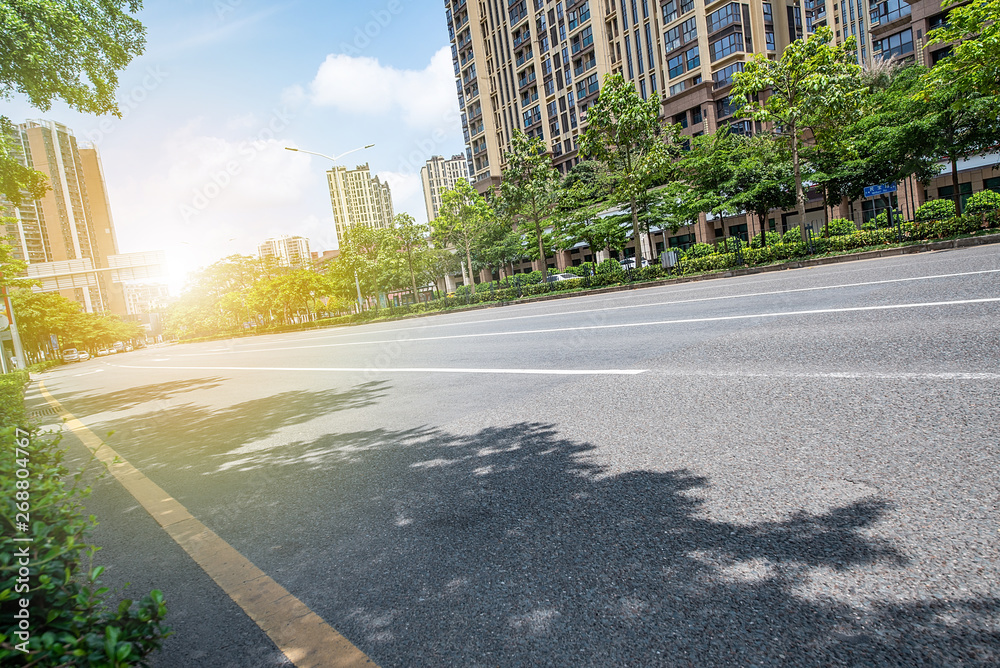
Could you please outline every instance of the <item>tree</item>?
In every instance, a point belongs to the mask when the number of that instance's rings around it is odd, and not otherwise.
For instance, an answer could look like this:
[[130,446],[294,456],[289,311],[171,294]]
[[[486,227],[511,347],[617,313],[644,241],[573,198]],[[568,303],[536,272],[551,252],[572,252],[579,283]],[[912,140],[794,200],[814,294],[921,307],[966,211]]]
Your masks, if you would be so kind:
[[[746,63],[744,71],[734,73],[732,94],[739,104],[736,115],[775,124],[779,133],[786,137],[791,151],[795,188],[796,207],[801,221],[805,220],[805,201],[800,151],[808,128],[826,124],[827,118],[841,117],[847,110],[861,106],[865,89],[861,77],[861,69],[855,62],[854,41],[850,38],[840,45],[834,43],[832,29],[822,26],[806,38],[792,42],[777,61],[770,60],[762,53]],[[768,97],[762,102],[758,101],[760,95],[766,92]],[[803,240],[806,234],[804,224],[802,230]]]
[[462,251],[466,259],[470,285],[474,294],[475,288],[472,257],[472,250],[490,217],[489,207],[485,201],[465,179],[460,179],[453,189],[444,192],[439,217],[431,223],[433,238],[441,245],[454,247]]
[[730,193],[730,206],[738,210],[752,213],[758,218],[762,240],[766,240],[765,221],[771,209],[791,207],[795,203],[792,168],[787,148],[781,140],[770,134],[761,133],[752,137],[739,136],[731,153],[733,164],[728,188]]
[[539,138],[530,138],[518,129],[514,129],[510,147],[504,156],[507,165],[502,174],[501,193],[509,212],[516,217],[531,223],[536,238],[540,268],[544,275],[546,271],[546,256],[543,234],[544,223],[550,218],[558,203],[559,174],[553,167],[543,141]]
[[401,252],[405,253],[414,303],[419,302],[416,277],[424,255],[429,248],[427,239],[429,234],[429,229],[427,225],[417,223],[411,215],[404,213],[400,213],[395,216],[393,223],[393,229],[397,237]]
[[963,93],[959,100],[970,94],[987,97],[1000,95],[1000,0],[973,0],[967,4],[961,4],[964,0],[945,0],[941,8],[949,10],[946,22],[940,27],[928,32],[926,48],[945,43],[958,42],[952,46],[948,55],[937,62],[926,76],[924,91],[929,95],[943,87],[952,88]]
[[340,245],[341,253],[334,265],[333,271],[345,274],[339,281],[341,285],[352,282],[352,277],[356,277],[357,283],[366,299],[373,296],[376,310],[378,308],[381,289],[393,283],[392,274],[399,270],[393,263],[399,262],[399,248],[393,231],[388,229],[377,229],[357,224],[346,231]]
[[597,101],[587,111],[587,128],[580,138],[580,152],[601,161],[608,169],[614,182],[613,199],[620,204],[627,204],[630,208],[638,268],[642,259],[637,203],[648,189],[668,172],[671,158],[679,153],[679,126],[663,124],[659,117],[660,105],[658,96],[651,96],[649,100],[643,100],[633,85],[620,74],[607,74]]
[[57,293],[38,293],[26,288],[18,288],[10,291],[11,306],[14,311],[19,333],[26,353],[34,359],[48,347],[49,335],[54,333],[62,342],[72,330],[73,323],[81,311],[80,303],[65,298]]
[[[114,95],[118,84],[117,74],[145,47],[145,29],[133,15],[141,9],[140,0],[77,0],[73,2],[50,0],[3,0],[0,4],[0,23],[3,27],[3,37],[0,41],[0,99],[12,99],[15,94],[24,95],[34,107],[46,112],[57,98],[63,100],[73,109],[87,113],[120,115]],[[8,134],[14,126],[9,119],[0,117],[0,194],[16,205],[20,203],[23,190],[32,198],[38,198],[44,190],[42,177],[23,166]]]

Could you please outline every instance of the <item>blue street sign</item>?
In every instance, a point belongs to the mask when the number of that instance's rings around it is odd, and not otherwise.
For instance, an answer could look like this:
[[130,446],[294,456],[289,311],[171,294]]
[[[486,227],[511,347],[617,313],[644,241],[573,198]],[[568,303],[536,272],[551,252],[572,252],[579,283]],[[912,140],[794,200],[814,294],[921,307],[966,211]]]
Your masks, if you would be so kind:
[[870,186],[864,188],[864,196],[865,198],[878,196],[898,191],[895,183],[890,184],[882,184]]

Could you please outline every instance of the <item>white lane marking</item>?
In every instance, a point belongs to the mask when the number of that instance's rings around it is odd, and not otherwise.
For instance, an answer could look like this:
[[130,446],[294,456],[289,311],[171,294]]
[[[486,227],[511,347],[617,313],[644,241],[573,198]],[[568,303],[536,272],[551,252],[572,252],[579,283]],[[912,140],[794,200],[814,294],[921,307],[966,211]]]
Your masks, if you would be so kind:
[[91,371],[87,372],[78,374],[74,374],[73,377],[79,377],[91,375],[104,372],[104,369],[98,369]]
[[294,371],[317,372],[358,372],[375,375],[397,373],[447,373],[470,374],[542,375],[580,376],[585,375],[640,375],[648,371],[641,369],[637,370],[603,369],[591,370],[579,369],[499,369],[453,368],[387,368],[359,367],[355,368],[339,367],[252,367],[206,366],[197,367],[183,366],[147,366],[117,365],[121,368],[141,369],[177,370],[249,371],[275,371],[290,372]]
[[[381,330],[385,333],[392,333],[433,328],[486,324],[518,320],[632,309],[657,307],[724,300],[769,296],[846,288],[861,287],[927,280],[932,280],[998,273],[999,269],[884,280],[773,291],[699,298],[649,303],[622,305],[551,313],[533,314],[459,322],[435,323]],[[296,339],[296,341],[323,340],[370,334],[371,330],[344,332],[328,335]],[[241,349],[223,349],[207,352],[178,354],[177,357],[194,357],[215,355],[220,353],[235,354],[246,352],[265,352],[258,350],[249,351],[246,347]],[[272,345],[272,341],[264,342],[245,342],[245,347]],[[277,348],[269,350],[281,350]]]
[[589,325],[570,327],[447,335],[414,338],[343,342],[302,346],[285,346],[253,351],[241,351],[247,353],[255,353],[340,347],[409,343],[429,341],[507,336],[640,327],[646,327],[766,318],[891,310],[931,307],[966,305],[1000,302],[1000,297],[976,299],[858,307],[849,307],[795,311],[667,320],[599,325]]
[[679,377],[747,378],[784,378],[888,380],[959,380],[982,381],[1000,381],[1000,373],[960,372],[921,373],[905,372],[892,373],[859,371],[855,372],[774,372],[766,373],[758,372],[683,370],[667,369],[665,370],[651,370],[652,375]]

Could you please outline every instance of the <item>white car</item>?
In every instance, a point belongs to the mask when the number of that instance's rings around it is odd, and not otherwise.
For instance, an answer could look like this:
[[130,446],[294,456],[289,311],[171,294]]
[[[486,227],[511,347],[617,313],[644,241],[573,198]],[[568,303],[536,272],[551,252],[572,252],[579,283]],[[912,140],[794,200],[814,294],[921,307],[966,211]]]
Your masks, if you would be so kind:
[[90,355],[89,352],[85,351],[81,351],[78,353],[79,357],[79,361],[86,361],[90,359]]
[[552,283],[553,282],[558,282],[568,280],[572,280],[580,278],[580,277],[574,274],[566,273],[560,273],[558,274],[551,275],[546,278],[546,282]]
[[74,348],[67,348],[62,351],[62,358],[64,362],[68,363],[73,362],[77,362],[81,361],[80,353]]

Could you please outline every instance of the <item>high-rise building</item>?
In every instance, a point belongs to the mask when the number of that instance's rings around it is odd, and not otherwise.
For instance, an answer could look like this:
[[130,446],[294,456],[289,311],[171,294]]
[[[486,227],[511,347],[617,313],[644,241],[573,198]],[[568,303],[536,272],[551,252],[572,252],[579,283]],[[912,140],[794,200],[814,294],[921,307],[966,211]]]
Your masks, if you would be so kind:
[[391,227],[394,215],[389,184],[383,182],[376,176],[371,176],[368,163],[351,170],[338,166],[327,172],[336,229],[338,243],[348,229],[358,225],[379,229]]
[[266,240],[258,246],[258,253],[261,258],[275,257],[282,266],[298,268],[310,267],[312,260],[308,239],[297,236],[282,236]]
[[131,283],[124,286],[128,315],[140,315],[164,308],[172,301],[169,288],[166,284],[156,283]]
[[[15,220],[6,224],[6,235],[10,237],[15,256],[33,265],[71,261],[84,261],[94,269],[109,268],[108,258],[118,252],[115,230],[100,157],[96,148],[80,148],[71,130],[59,123],[42,120],[31,120],[17,126],[12,138],[23,164],[47,175],[50,188],[41,199],[25,201],[18,207],[6,206],[6,215]],[[80,302],[87,311],[110,311],[124,315],[127,309],[122,285],[113,283],[107,272],[94,272],[79,281],[80,286],[59,291],[66,297]]]
[[425,166],[421,168],[421,177],[428,221],[432,221],[438,217],[441,206],[443,193],[454,188],[459,179],[469,179],[468,164],[464,155],[455,155],[450,159],[446,159],[440,156],[434,156],[426,162]]

